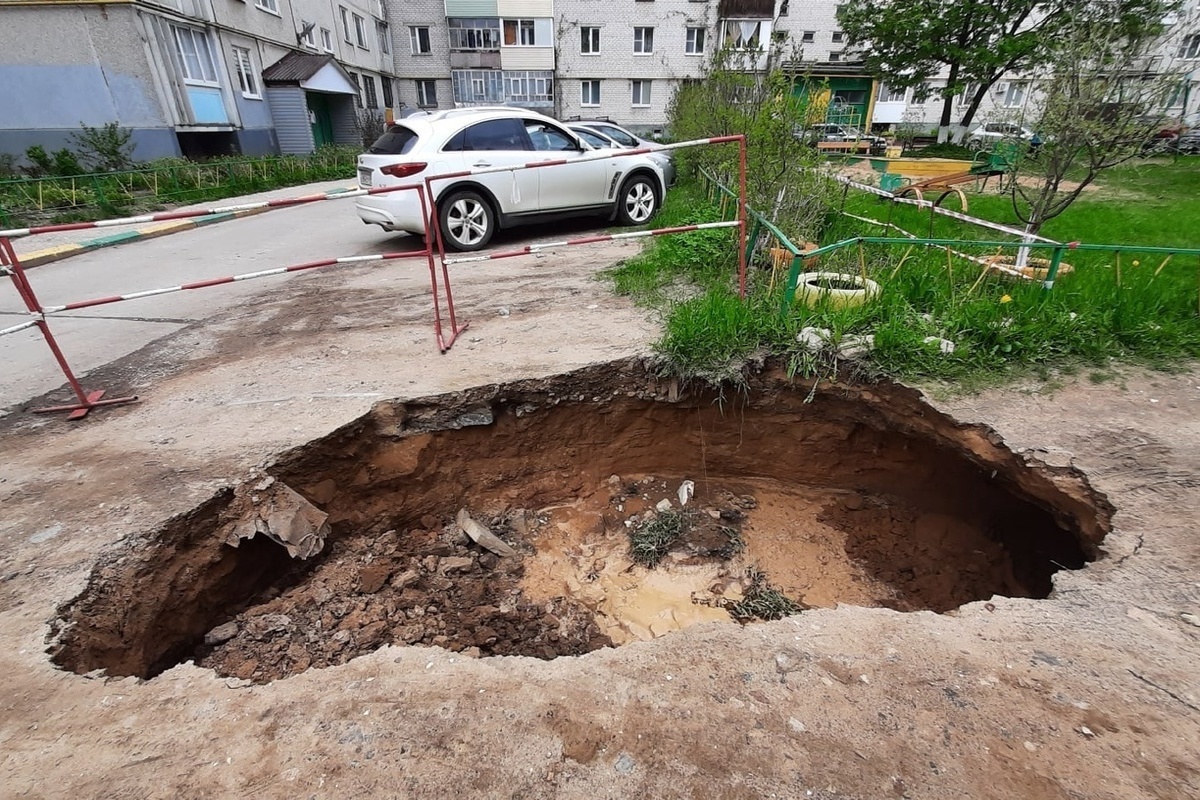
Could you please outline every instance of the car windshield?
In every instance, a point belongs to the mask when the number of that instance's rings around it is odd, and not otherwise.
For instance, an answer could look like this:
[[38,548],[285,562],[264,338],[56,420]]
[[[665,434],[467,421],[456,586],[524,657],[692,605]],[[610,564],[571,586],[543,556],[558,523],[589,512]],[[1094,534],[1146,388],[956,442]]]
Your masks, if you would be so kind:
[[394,125],[375,141],[367,151],[372,154],[398,155],[410,152],[415,145],[419,137],[415,132],[405,126]]
[[597,134],[582,128],[572,128],[572,130],[591,146],[598,148],[610,148],[614,145],[610,141]]
[[640,144],[634,137],[620,129],[612,126],[605,125],[603,126],[597,125],[596,127],[603,133],[622,145],[628,147],[636,147]]

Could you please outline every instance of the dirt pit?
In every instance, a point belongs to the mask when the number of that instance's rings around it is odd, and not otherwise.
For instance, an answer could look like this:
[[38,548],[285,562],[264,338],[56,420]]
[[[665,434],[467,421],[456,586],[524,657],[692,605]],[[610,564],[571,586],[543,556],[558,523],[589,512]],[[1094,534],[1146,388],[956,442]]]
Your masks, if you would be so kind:
[[821,385],[819,392],[768,369],[741,391],[659,382],[635,359],[541,380],[498,385],[415,401],[383,403],[349,426],[280,457],[268,470],[105,556],[83,591],[52,620],[51,649],[55,663],[69,670],[150,677],[186,660],[239,679],[263,682],[348,660],[386,644],[439,646],[473,656],[521,655],[547,659],[652,638],[700,623],[754,620],[842,604],[943,612],[996,595],[1046,598],[1055,570],[1079,568],[1099,555],[1113,509],[1077,472],[1025,461],[985,427],[960,424],[924,404],[914,391],[894,385]]

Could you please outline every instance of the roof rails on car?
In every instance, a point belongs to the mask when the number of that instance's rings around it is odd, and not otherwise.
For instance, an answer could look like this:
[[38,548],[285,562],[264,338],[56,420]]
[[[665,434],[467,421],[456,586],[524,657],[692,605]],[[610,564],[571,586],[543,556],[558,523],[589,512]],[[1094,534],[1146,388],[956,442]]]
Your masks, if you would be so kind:
[[609,116],[592,116],[584,117],[576,115],[566,118],[563,122],[613,122]]
[[525,110],[503,105],[487,105],[483,106],[470,106],[438,111],[430,115],[429,119],[444,119],[456,116],[462,116],[477,113],[482,113],[500,111],[504,111]]

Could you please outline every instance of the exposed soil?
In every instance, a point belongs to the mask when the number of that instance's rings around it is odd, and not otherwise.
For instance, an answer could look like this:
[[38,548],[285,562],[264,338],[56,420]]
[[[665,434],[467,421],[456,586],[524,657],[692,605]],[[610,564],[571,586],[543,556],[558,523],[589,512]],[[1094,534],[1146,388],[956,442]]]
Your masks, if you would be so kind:
[[[640,362],[624,362],[532,383],[501,384],[409,403],[384,404],[350,426],[284,456],[263,482],[253,475],[235,497],[226,491],[160,530],[141,558],[104,564],[56,624],[55,662],[76,671],[151,676],[187,658],[237,678],[263,681],[345,661],[385,644],[424,644],[479,655],[524,655],[549,658],[661,635],[704,622],[730,619],[729,609],[756,581],[767,580],[800,605],[847,603],[940,612],[991,596],[1046,597],[1053,573],[1093,559],[1109,526],[1110,506],[1079,477],[1027,465],[981,429],[961,425],[916,404],[912,391],[895,386],[848,387],[809,404],[807,390],[768,373],[723,408],[713,388],[650,390]],[[253,507],[276,479],[297,490],[307,531],[329,519],[326,550],[300,560],[262,534],[243,542],[246,517],[280,516]],[[659,515],[674,514],[684,527],[653,568],[634,563],[629,540]],[[503,559],[470,541],[451,520],[462,506],[477,510],[517,550]]]

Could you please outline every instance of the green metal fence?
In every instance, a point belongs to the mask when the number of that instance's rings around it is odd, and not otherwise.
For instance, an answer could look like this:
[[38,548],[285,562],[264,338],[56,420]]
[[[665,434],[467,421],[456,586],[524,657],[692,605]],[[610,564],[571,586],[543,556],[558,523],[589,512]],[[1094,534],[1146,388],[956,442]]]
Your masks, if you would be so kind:
[[189,203],[317,181],[350,178],[354,175],[357,149],[327,148],[308,156],[283,156],[198,163],[173,160],[151,164],[135,170],[74,176],[28,178],[0,181],[0,221],[9,226],[93,218],[121,211],[135,211]]
[[[908,234],[906,238],[871,236],[855,236],[805,251],[792,242],[789,237],[758,212],[748,208],[747,213],[752,225],[747,241],[747,262],[763,231],[770,232],[791,255],[791,265],[783,291],[782,312],[786,315],[792,307],[798,284],[805,262],[849,248],[876,245],[887,247],[935,247],[960,256],[966,255],[960,251],[969,247],[994,248],[998,251],[1010,250],[1051,251],[1045,277],[1039,282],[1047,292],[1053,289],[1065,256],[1070,251],[1112,254],[1115,260],[1114,279],[1121,286],[1121,259],[1123,254],[1152,255],[1165,257],[1155,271],[1156,276],[1174,259],[1196,258],[1197,280],[1200,287],[1200,249],[1116,244],[1065,243],[1049,241],[1005,241],[920,237]],[[701,170],[710,199],[720,196],[722,215],[729,201],[736,205],[737,195],[706,170]],[[880,221],[853,217],[883,227],[897,227]]]

